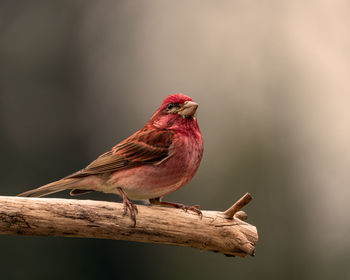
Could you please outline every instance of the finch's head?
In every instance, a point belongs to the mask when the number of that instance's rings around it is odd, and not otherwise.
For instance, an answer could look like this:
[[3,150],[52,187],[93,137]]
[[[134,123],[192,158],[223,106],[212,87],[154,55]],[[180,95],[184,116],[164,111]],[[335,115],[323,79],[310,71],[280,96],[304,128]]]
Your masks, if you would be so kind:
[[189,97],[182,94],[178,93],[176,94],[170,95],[166,97],[161,106],[157,111],[152,118],[154,124],[159,127],[164,128],[172,129],[182,125],[185,123],[196,123],[195,113],[199,105]]
[[166,97],[160,109],[161,110],[166,114],[177,114],[184,118],[186,117],[189,118],[193,118],[195,115],[196,111],[198,107],[198,104],[194,102],[191,98],[185,95],[178,93],[176,94],[170,95]]

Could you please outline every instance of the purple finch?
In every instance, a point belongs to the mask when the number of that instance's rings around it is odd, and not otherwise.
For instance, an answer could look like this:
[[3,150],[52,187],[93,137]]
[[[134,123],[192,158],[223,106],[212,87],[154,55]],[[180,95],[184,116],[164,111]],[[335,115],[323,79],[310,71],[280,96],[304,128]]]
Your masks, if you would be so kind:
[[177,190],[191,180],[199,167],[203,152],[203,145],[202,138],[195,115],[198,105],[190,97],[180,94],[174,94],[166,97],[161,106],[143,128],[115,146],[109,151],[103,154],[85,168],[60,180],[26,192],[19,195],[26,197],[39,197],[68,189],[72,190],[70,194],[75,195],[93,191],[101,191],[107,193],[114,193],[123,197],[124,215],[129,209],[132,220],[136,223],[137,207],[128,199],[137,200],[149,200],[151,204],[181,208],[185,210],[191,210],[201,215],[199,207],[192,207],[174,203],[161,201],[162,197]]

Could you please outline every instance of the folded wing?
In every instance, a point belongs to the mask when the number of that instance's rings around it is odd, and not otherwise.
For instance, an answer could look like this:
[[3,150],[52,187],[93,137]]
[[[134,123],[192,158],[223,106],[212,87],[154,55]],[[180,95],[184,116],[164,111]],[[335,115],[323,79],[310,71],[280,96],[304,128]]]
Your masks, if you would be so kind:
[[152,130],[142,129],[99,157],[85,168],[65,178],[79,178],[88,176],[114,172],[122,169],[129,168],[145,164],[156,164],[171,156],[171,146],[174,137],[172,132],[168,130]]

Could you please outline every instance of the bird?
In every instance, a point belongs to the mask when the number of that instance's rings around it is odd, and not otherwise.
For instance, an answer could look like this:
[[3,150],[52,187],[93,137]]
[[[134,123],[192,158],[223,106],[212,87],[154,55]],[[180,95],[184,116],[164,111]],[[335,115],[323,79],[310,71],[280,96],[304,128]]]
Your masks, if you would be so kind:
[[141,201],[148,200],[149,204],[179,208],[186,211],[190,210],[202,216],[200,205],[188,206],[178,203],[162,201],[163,197],[177,190],[189,182],[194,176],[199,167],[203,153],[203,142],[201,133],[197,122],[196,113],[198,105],[192,98],[180,93],[176,93],[166,97],[159,108],[153,115],[144,127],[101,155],[84,168],[59,180],[17,195],[21,197],[40,197],[69,189],[72,196],[94,191],[117,194],[123,198],[123,214],[126,215],[129,210],[131,220],[136,224],[137,207],[131,200]]

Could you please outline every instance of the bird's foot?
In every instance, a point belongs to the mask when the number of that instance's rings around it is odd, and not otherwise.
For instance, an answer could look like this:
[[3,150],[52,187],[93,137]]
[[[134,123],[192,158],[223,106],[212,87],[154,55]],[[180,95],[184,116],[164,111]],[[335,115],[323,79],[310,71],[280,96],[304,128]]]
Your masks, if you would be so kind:
[[151,199],[149,200],[151,204],[155,204],[156,205],[172,207],[184,210],[186,212],[189,210],[196,213],[197,214],[202,218],[203,214],[202,216],[201,208],[199,205],[189,206],[184,205],[184,204],[169,202],[161,201],[160,198],[154,198],[156,199]]
[[124,210],[123,214],[124,216],[126,215],[128,210],[129,210],[131,219],[132,219],[134,223],[134,228],[136,225],[136,214],[138,214],[138,210],[136,205],[132,203],[129,199],[124,199],[123,202],[123,206]]
[[180,206],[175,208],[179,208],[185,211],[186,213],[189,210],[196,213],[200,216],[201,219],[203,215],[202,216],[201,207],[199,205],[189,206],[181,204],[179,204],[177,205]]
[[138,210],[136,205],[132,203],[126,195],[121,188],[118,188],[119,191],[123,199],[123,214],[124,216],[127,215],[127,211],[129,210],[131,219],[134,223],[134,228],[136,225],[136,214],[138,214]]

